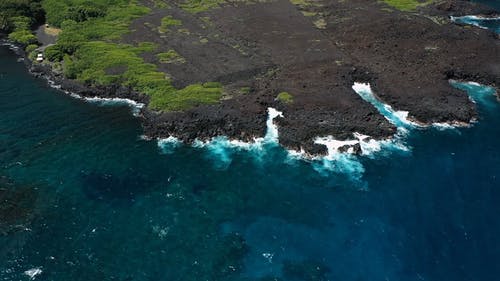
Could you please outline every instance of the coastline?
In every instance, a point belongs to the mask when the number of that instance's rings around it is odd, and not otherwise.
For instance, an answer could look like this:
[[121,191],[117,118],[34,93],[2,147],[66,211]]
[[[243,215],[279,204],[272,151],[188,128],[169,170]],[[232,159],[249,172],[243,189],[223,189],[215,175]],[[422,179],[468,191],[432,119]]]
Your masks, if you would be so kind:
[[[250,96],[240,96],[227,100],[222,100],[218,105],[202,105],[184,112],[156,112],[148,109],[149,98],[129,88],[118,85],[98,86],[84,85],[74,80],[67,79],[52,70],[50,66],[32,63],[21,48],[15,52],[24,58],[24,62],[29,70],[34,76],[46,79],[53,87],[86,100],[112,100],[124,102],[132,101],[140,105],[134,114],[141,119],[145,137],[152,139],[159,139],[173,137],[187,144],[192,144],[198,141],[206,142],[218,137],[224,136],[231,140],[249,143],[265,136],[267,114],[266,109],[272,107],[282,112],[285,116],[276,118],[276,124],[282,129],[279,142],[285,149],[293,151],[304,151],[306,155],[326,155],[329,147],[316,141],[321,136],[333,136],[340,141],[350,141],[354,132],[369,136],[375,140],[381,141],[393,138],[397,132],[396,127],[388,122],[382,115],[366,104],[361,105],[359,97],[351,97],[350,88],[354,82],[369,82],[374,88],[380,101],[397,109],[402,108],[410,113],[407,119],[421,127],[438,126],[468,126],[477,119],[477,113],[465,93],[454,89],[449,89],[455,101],[444,112],[437,104],[432,112],[417,105],[413,97],[395,96],[389,92],[394,92],[394,85],[386,84],[400,78],[388,78],[379,76],[389,70],[380,71],[370,60],[367,68],[356,66],[364,63],[357,61],[349,61],[333,70],[328,64],[314,62],[312,66],[301,64],[292,66],[291,70],[282,70],[275,76],[255,81],[252,87],[260,95]],[[464,70],[459,66],[455,69],[445,71],[446,80],[474,81],[495,87],[494,74],[485,73],[483,69]],[[294,93],[302,92],[296,84],[301,80],[309,77],[311,81],[308,87],[315,91],[313,83],[318,83],[318,94],[310,94],[307,98],[300,96],[294,104],[286,104],[277,100],[274,95],[276,89],[288,89]],[[321,92],[332,83],[326,84],[319,79],[332,79],[335,86],[333,90],[343,93],[337,98],[326,97]],[[318,70],[331,73],[324,77],[313,77]],[[349,103],[339,108],[338,99],[346,99]],[[464,9],[458,13],[447,11],[447,15],[471,12]],[[324,106],[325,100],[333,102],[332,106]],[[360,111],[360,115],[351,116],[356,109]],[[462,108],[458,111],[450,111],[455,108]],[[437,86],[441,90],[448,86]],[[304,107],[309,107],[308,111],[302,111]],[[355,148],[356,153],[360,153],[360,149]],[[327,34],[333,31],[326,29]]]

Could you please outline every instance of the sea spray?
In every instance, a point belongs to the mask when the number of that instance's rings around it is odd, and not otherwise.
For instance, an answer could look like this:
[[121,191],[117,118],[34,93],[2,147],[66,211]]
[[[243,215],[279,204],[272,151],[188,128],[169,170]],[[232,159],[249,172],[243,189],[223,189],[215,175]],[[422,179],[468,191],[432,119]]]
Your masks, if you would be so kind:
[[121,106],[125,105],[130,107],[134,116],[139,116],[140,113],[142,109],[145,105],[143,103],[139,103],[135,101],[130,99],[120,98],[110,98],[90,97],[83,97],[82,99],[88,102],[98,104],[96,105],[103,106]]
[[[167,138],[161,138],[157,139],[157,144],[163,154],[170,154],[174,153],[177,148],[181,145],[181,141],[178,139],[174,137],[171,136]],[[143,139],[147,139],[143,137]]]
[[274,123],[274,119],[278,117],[284,117],[282,112],[280,112],[273,108],[269,107],[268,110],[268,117],[266,123],[267,130],[264,139],[265,142],[270,143],[278,143],[279,134],[278,132],[278,128]]
[[37,267],[25,271],[24,274],[29,277],[30,280],[33,280],[43,272],[41,268],[42,267]]
[[364,100],[368,102],[374,106],[386,119],[398,128],[405,129],[414,128],[420,126],[416,123],[408,120],[409,111],[396,111],[389,105],[379,100],[374,94],[369,83],[361,83],[355,82],[352,87],[355,92]]
[[[303,149],[299,151],[289,150],[285,161],[290,164],[298,160],[306,160],[311,162],[315,170],[322,174],[327,174],[332,172],[344,174],[355,180],[360,180],[364,172],[364,168],[357,153],[364,157],[371,158],[390,155],[395,152],[407,153],[411,150],[404,141],[411,130],[432,127],[442,130],[452,129],[463,124],[454,122],[442,123],[436,123],[429,125],[422,124],[409,120],[407,111],[396,111],[389,105],[381,101],[373,92],[369,84],[365,83],[355,83],[352,87],[363,99],[371,104],[388,120],[397,127],[397,133],[391,138],[378,140],[366,135],[356,132],[352,134],[352,138],[345,140],[338,140],[331,136],[319,136],[313,141],[317,144],[326,145],[328,152],[326,156],[320,156],[308,155]],[[233,154],[239,151],[246,151],[256,158],[262,160],[267,150],[278,145],[279,135],[278,127],[274,123],[274,119],[278,117],[284,117],[282,113],[273,108],[268,108],[268,117],[266,123],[266,135],[262,138],[257,138],[252,142],[246,142],[230,139],[224,136],[220,136],[204,142],[197,140],[192,146],[204,149],[208,152],[207,156],[213,161],[216,168],[221,169],[227,169],[232,162]],[[180,143],[178,139],[172,138],[158,140],[158,145],[163,153],[172,153]],[[482,87],[481,85],[474,83],[467,83],[467,87]]]
[[[327,148],[328,154],[323,157],[315,159],[312,165],[315,170],[324,175],[328,175],[328,172],[336,172],[348,175],[350,177],[354,180],[360,180],[365,170],[358,158],[352,155],[353,151],[351,147],[359,142],[356,140],[350,140],[342,141],[336,140],[331,136],[326,137],[319,137],[315,139],[314,143],[325,145]],[[339,149],[346,146],[350,146],[347,151],[347,153],[341,153]]]
[[96,97],[85,97],[69,91],[63,90],[61,85],[57,83],[49,77],[45,76],[46,79],[50,87],[58,90],[62,90],[65,94],[67,94],[76,99],[82,100],[91,103],[96,104],[99,106],[127,106],[131,108],[132,114],[136,117],[140,115],[141,110],[144,108],[145,104],[137,102],[133,100],[124,98],[105,98],[94,96]]
[[[283,117],[283,113],[273,108],[269,107],[267,110],[268,116],[266,123],[266,133],[264,137],[256,138],[251,142],[246,142],[238,140],[232,140],[225,136],[221,136],[215,137],[207,141],[194,140],[193,147],[204,149],[207,153],[208,158],[212,161],[214,161],[215,168],[223,170],[228,168],[232,161],[234,153],[238,151],[245,151],[250,152],[255,159],[261,161],[267,149],[278,146],[278,141],[279,137],[278,128],[274,123],[274,119],[278,117]],[[170,137],[165,139],[158,139],[157,143],[162,153],[168,154],[173,152],[181,143],[179,140],[173,137]]]

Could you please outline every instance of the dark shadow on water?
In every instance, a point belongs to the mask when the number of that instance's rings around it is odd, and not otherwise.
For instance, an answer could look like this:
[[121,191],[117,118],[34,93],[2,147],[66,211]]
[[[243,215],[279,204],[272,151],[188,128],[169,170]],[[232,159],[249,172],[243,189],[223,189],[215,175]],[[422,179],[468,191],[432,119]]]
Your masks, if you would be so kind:
[[120,176],[110,173],[106,173],[93,171],[91,172],[81,172],[81,180],[83,193],[91,200],[100,201],[115,204],[133,204],[137,197],[152,191],[154,183],[141,174],[130,171],[125,175]]

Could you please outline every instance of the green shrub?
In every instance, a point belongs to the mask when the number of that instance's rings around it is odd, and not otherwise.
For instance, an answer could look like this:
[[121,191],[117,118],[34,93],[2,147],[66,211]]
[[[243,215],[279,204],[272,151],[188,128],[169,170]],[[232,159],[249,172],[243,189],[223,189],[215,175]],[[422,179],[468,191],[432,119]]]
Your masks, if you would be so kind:
[[202,104],[214,104],[218,102],[222,95],[222,90],[221,86],[215,87],[215,84],[206,83],[204,84],[196,84],[190,85],[182,89],[165,92],[155,91],[151,92],[151,100],[149,106],[153,109],[165,111],[176,111],[183,110]]
[[38,48],[38,45],[34,44],[32,44],[28,45],[25,49],[26,54],[27,53],[31,53],[32,52]]
[[186,62],[187,61],[174,50],[169,50],[169,51],[164,53],[160,53],[156,55],[159,60],[161,63],[172,64],[181,64]]
[[33,33],[29,30],[17,30],[9,34],[8,38],[13,41],[21,44],[26,45],[35,44],[37,41],[36,36],[32,34]]
[[42,22],[44,18],[44,12],[40,4],[40,0],[0,0],[0,30],[8,33],[12,32],[16,28],[15,26],[18,20],[17,17],[23,17],[27,19],[27,25],[22,28],[16,27],[19,29],[24,29],[29,30],[33,23],[38,22]]
[[278,100],[284,103],[288,104],[293,103],[293,96],[287,92],[282,92],[278,94],[277,99]]
[[166,16],[162,18],[160,27],[158,28],[159,32],[164,33],[168,31],[169,27],[182,25],[182,22],[179,20],[175,19],[171,16]]
[[399,10],[404,11],[413,11],[417,9],[417,7],[426,5],[434,1],[435,0],[426,0],[422,1],[414,0],[383,0],[385,3]]
[[193,13],[197,13],[209,10],[210,9],[217,8],[221,4],[225,3],[227,1],[223,0],[188,0],[181,4],[181,8],[182,8],[187,11]]
[[64,52],[62,51],[58,45],[54,45],[47,47],[44,52],[46,59],[53,62],[57,62],[62,60],[64,56]]

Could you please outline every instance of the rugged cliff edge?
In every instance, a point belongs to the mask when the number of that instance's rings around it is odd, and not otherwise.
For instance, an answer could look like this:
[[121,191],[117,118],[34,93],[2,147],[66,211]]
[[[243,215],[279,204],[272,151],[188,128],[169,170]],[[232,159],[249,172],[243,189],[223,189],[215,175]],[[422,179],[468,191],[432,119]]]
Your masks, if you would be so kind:
[[[388,138],[394,134],[395,128],[369,104],[361,99],[352,89],[353,82],[369,82],[378,98],[399,110],[409,111],[409,117],[421,123],[446,122],[469,122],[476,117],[475,107],[466,94],[452,87],[448,79],[467,80],[495,86],[500,85],[500,43],[498,35],[486,30],[453,24],[448,16],[480,13],[490,15],[495,13],[485,7],[465,1],[446,1],[421,7],[416,12],[402,12],[377,1],[365,0],[337,1],[305,1],[298,4],[283,0],[264,2],[228,2],[217,8],[199,13],[192,13],[180,8],[177,2],[169,3],[169,8],[157,8],[147,0],[142,4],[151,6],[153,12],[132,22],[131,32],[123,37],[123,42],[134,45],[144,42],[154,42],[163,51],[174,50],[186,60],[177,64],[159,64],[154,53],[146,52],[141,55],[146,62],[156,63],[159,69],[171,78],[175,87],[180,88],[195,83],[213,81],[220,82],[224,87],[222,98],[217,104],[198,105],[182,111],[160,112],[144,108],[141,115],[146,135],[156,138],[174,136],[184,141],[205,140],[221,135],[247,141],[264,135],[267,107],[274,107],[283,112],[284,117],[275,119],[279,125],[280,143],[288,148],[305,151],[312,154],[323,154],[326,150],[324,146],[312,143],[315,137],[330,135],[337,139],[347,139],[357,132],[376,138]],[[116,97],[132,99],[147,104],[150,98],[127,87],[116,85],[92,86],[69,80],[45,66],[34,63],[30,68],[33,73],[49,77],[64,89],[82,96]],[[184,27],[161,35],[150,25],[157,24],[166,16],[178,19]]]

